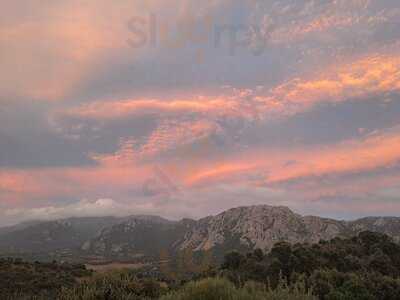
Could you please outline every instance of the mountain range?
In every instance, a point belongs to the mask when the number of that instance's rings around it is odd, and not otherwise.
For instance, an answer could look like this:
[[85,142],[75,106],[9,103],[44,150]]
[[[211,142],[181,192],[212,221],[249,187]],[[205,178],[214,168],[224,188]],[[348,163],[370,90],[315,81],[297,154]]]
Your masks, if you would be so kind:
[[343,221],[313,216],[302,216],[295,213],[286,207],[263,206],[255,206],[234,208],[223,212],[215,216],[206,217],[199,220],[185,219],[178,221],[172,221],[156,216],[104,217],[73,218],[51,221],[33,221],[6,228],[0,228],[0,254],[8,255],[38,254],[52,256],[87,257],[95,257],[99,259],[132,259],[142,257],[158,257],[160,253],[165,252],[173,255],[188,249],[195,251],[211,251],[215,253],[223,253],[233,249],[244,251],[259,248],[268,251],[276,242],[283,241],[294,243],[316,243],[322,240],[327,240],[337,237],[351,237],[365,230],[389,234],[396,242],[400,242],[400,217],[369,217],[352,221]]

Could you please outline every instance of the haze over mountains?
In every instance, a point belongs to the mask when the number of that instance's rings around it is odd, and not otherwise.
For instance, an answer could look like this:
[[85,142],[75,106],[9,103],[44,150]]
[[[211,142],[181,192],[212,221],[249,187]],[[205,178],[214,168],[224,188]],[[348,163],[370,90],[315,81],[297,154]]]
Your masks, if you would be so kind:
[[73,218],[68,219],[44,222],[29,222],[0,230],[0,254],[36,254],[73,257],[86,256],[108,259],[132,259],[140,257],[158,257],[162,251],[173,255],[183,250],[206,251],[211,251],[216,254],[235,249],[243,251],[258,248],[269,250],[276,242],[285,241],[292,243],[315,243],[321,240],[327,240],[337,237],[350,237],[366,230],[384,233],[393,237],[395,241],[400,242],[400,218],[392,217],[370,217],[352,221],[341,221],[311,216],[302,216],[285,207],[256,206],[233,208],[215,216],[211,216],[198,220],[184,219],[180,221],[172,221],[156,216],[133,216],[121,218],[109,217]]

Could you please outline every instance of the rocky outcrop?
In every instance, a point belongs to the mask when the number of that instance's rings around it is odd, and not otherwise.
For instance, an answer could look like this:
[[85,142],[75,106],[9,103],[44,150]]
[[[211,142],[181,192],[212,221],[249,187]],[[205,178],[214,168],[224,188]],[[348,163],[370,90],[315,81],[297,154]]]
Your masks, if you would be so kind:
[[285,241],[292,243],[302,243],[306,242],[313,243],[317,242],[322,239],[330,239],[337,236],[349,234],[345,222],[315,217],[306,217],[296,214],[286,207],[258,206],[246,207],[235,208],[222,213],[214,217],[209,217],[201,220],[185,236],[185,238],[181,245],[181,249],[190,248],[196,250],[208,250],[226,243],[235,244],[239,247],[254,248],[258,248],[266,250],[270,249],[276,242]]
[[392,217],[366,217],[368,218],[363,218],[355,221],[349,222],[348,225],[355,234],[364,231],[370,231],[383,233],[393,237],[396,242],[400,242],[400,218]]

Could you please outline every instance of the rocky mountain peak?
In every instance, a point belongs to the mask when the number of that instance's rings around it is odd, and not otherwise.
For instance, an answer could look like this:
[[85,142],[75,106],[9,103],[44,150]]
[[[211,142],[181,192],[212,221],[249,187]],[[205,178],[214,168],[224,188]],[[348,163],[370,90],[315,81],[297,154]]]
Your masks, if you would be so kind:
[[267,251],[276,243],[282,241],[293,243],[315,243],[321,240],[327,240],[337,237],[348,237],[356,235],[362,231],[372,231],[384,233],[393,237],[395,241],[400,241],[400,218],[390,217],[369,217],[349,222],[312,216],[302,216],[283,206],[258,205],[254,206],[232,208],[219,214],[198,220],[184,219],[180,221],[172,221],[156,216],[137,215],[128,217],[120,218],[107,217],[103,218],[86,218],[70,219],[13,227],[0,235],[0,253],[2,248],[22,252],[36,250],[53,251],[63,249],[79,249],[86,254],[115,258],[130,258],[142,255],[158,256],[162,252],[176,253],[182,250],[206,251],[210,250],[221,253],[234,249],[246,251],[256,248],[260,248]]

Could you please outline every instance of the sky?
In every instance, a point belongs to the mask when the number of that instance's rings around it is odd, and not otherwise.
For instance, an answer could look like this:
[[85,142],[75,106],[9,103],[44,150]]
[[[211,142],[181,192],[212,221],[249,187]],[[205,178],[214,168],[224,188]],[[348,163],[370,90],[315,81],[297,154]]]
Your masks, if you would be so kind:
[[288,206],[297,213],[349,219],[372,215],[400,216],[400,6],[399,0],[168,0],[118,0],[27,0],[3,2],[0,20],[0,226],[33,219],[50,219],[80,216],[151,214],[176,219],[184,217],[197,218],[239,206],[263,204]]

